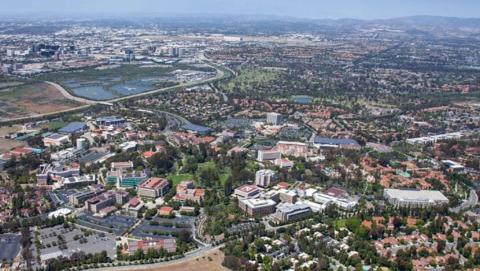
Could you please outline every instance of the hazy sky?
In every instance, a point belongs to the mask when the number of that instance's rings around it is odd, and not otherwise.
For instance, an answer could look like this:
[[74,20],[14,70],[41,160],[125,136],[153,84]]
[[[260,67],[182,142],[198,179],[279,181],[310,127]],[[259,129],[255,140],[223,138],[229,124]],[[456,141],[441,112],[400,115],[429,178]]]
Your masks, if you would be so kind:
[[5,15],[15,15],[36,13],[51,14],[97,14],[120,15],[145,13],[162,15],[163,14],[234,14],[257,15],[271,15],[307,18],[386,18],[416,15],[430,15],[460,17],[480,17],[480,0],[0,0],[1,7],[0,14]]

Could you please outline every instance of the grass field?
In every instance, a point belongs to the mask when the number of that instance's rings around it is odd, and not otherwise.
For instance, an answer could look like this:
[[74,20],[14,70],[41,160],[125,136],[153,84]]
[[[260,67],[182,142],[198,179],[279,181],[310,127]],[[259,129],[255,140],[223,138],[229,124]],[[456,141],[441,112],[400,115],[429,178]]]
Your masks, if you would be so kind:
[[273,81],[281,75],[283,71],[260,68],[247,68],[240,71],[237,77],[230,81],[226,84],[222,86],[225,91],[230,92],[249,92],[255,90],[256,86],[260,85],[264,85],[269,83]]
[[48,124],[49,131],[50,130],[57,130],[65,126],[68,123],[61,121],[50,121]]
[[194,180],[194,176],[191,174],[175,174],[177,175],[172,175],[167,178],[172,181],[172,183],[173,187],[174,187],[181,182],[187,180]]
[[221,184],[224,185],[227,179],[232,175],[231,169],[232,168],[228,167],[221,173],[219,177],[220,181]]
[[81,106],[82,104],[65,98],[55,87],[45,83],[31,83],[0,90],[0,120],[6,120],[14,118],[25,117],[65,110]]
[[[223,185],[227,179],[231,176],[232,172],[231,173],[231,168],[227,167],[222,170],[224,171],[219,172],[219,178],[221,185]],[[199,169],[211,167],[209,168],[215,168],[216,166],[214,162],[212,161],[211,161],[203,163],[197,165]]]
[[[194,174],[186,173],[182,173],[176,172],[167,177],[168,179],[172,181],[172,184],[174,187],[181,182],[187,180],[194,180],[196,183],[196,175]],[[231,169],[230,167],[226,167],[223,171],[219,172],[219,180],[221,185],[223,186],[223,185],[226,181],[232,174]],[[212,160],[208,162],[198,164],[198,168],[196,174],[202,169],[209,168],[215,168],[216,166],[214,162]]]

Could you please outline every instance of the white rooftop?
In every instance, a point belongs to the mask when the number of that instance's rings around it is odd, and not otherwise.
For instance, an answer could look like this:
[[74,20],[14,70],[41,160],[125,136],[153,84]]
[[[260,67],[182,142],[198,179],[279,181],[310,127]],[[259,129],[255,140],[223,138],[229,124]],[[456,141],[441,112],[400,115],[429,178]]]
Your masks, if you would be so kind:
[[440,191],[434,190],[413,190],[393,189],[385,189],[383,192],[391,198],[394,198],[403,201],[449,201]]

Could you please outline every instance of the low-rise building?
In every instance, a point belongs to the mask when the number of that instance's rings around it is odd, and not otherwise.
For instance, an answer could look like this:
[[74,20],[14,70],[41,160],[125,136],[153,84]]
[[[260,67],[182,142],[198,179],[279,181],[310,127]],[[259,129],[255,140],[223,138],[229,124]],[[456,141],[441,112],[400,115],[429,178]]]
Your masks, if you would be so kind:
[[295,203],[298,197],[298,194],[295,192],[297,191],[291,190],[282,189],[280,190],[279,191],[279,198],[281,202],[291,203]]
[[59,133],[66,134],[75,134],[82,133],[86,131],[87,131],[88,127],[85,123],[81,122],[72,122],[68,124],[60,129],[59,128]]
[[176,190],[176,194],[175,198],[176,200],[185,201],[190,200],[188,201],[193,201],[198,203],[202,202],[205,195],[205,189],[195,188],[193,181],[182,181],[181,183],[177,185]]
[[69,203],[74,206],[80,206],[84,204],[86,200],[95,196],[95,192],[93,191],[82,191],[73,194],[69,196]]
[[125,119],[113,116],[107,116],[105,117],[101,117],[96,119],[96,124],[101,127],[105,126],[122,127],[126,125],[127,123]]
[[450,133],[435,135],[422,137],[406,139],[406,142],[410,144],[423,144],[434,143],[438,141],[446,140],[459,139],[463,137],[464,135],[460,132],[453,132],[455,133]]
[[42,185],[47,185],[49,180],[55,180],[59,181],[65,178],[74,177],[78,177],[80,174],[80,165],[77,164],[73,164],[69,166],[61,166],[59,165],[55,166],[48,164],[41,164],[37,170],[36,173],[37,180],[37,184]]
[[309,205],[305,204],[297,204],[285,203],[281,203],[277,208],[274,216],[278,222],[284,223],[287,222],[294,220],[302,219],[307,217],[311,215],[312,214],[312,210]]
[[239,202],[239,207],[246,213],[252,216],[259,215],[266,215],[274,212],[275,208],[276,202],[270,199],[256,199],[246,198],[244,199],[240,199]]
[[129,241],[128,246],[128,252],[131,254],[135,253],[135,251],[140,250],[142,250],[146,252],[148,249],[157,249],[155,250],[164,249],[166,252],[173,253],[176,251],[176,242],[175,238],[163,238],[165,239],[151,240],[143,240]]
[[465,167],[459,163],[451,160],[443,160],[441,161],[443,165],[448,171],[456,173],[459,173],[465,170]]
[[327,190],[323,192],[319,192],[312,194],[315,202],[323,204],[327,206],[332,204],[342,209],[347,210],[351,210],[355,208],[358,204],[359,197],[351,196],[344,190],[336,187],[332,187]]
[[300,142],[279,141],[275,146],[275,150],[279,151],[282,155],[287,156],[302,157],[306,157],[308,153],[308,145],[304,143]]
[[384,198],[391,204],[400,207],[423,208],[428,207],[439,206],[448,204],[449,200],[439,191],[433,190],[419,190],[397,189],[384,189]]
[[341,148],[352,149],[356,149],[360,148],[360,146],[358,142],[353,139],[348,139],[328,138],[318,136],[314,138],[313,142],[314,146],[318,147],[319,148]]
[[61,188],[68,189],[78,188],[91,185],[96,183],[96,175],[94,174],[90,174],[86,175],[78,176],[62,178],[62,180],[54,184],[54,188],[59,189]]
[[117,187],[131,187],[129,188],[137,187],[148,178],[148,175],[146,171],[136,171],[116,170],[112,170],[107,173],[107,175],[106,179],[108,183],[117,185]]
[[257,159],[257,161],[261,162],[268,161],[273,161],[277,159],[281,158],[281,154],[279,151],[273,150],[258,150]]
[[114,204],[116,200],[115,194],[113,192],[109,191],[89,199],[85,202],[87,210],[93,213],[97,213],[102,209],[106,207],[110,206]]
[[118,191],[115,193],[116,199],[116,204],[123,205],[128,202],[129,194],[127,191]]
[[59,146],[61,146],[70,142],[70,140],[69,135],[63,134],[53,133],[44,138],[43,137],[43,142],[46,147]]
[[260,193],[260,189],[258,187],[254,185],[250,185],[246,184],[235,189],[234,191],[234,195],[240,198],[250,198]]
[[168,216],[172,215],[174,210],[173,207],[167,206],[162,206],[159,210],[159,215],[162,216]]
[[279,158],[274,160],[274,165],[275,165],[281,168],[292,168],[294,166],[294,162],[284,158]]
[[137,194],[142,197],[152,198],[163,197],[163,195],[167,192],[169,187],[169,183],[167,179],[154,177],[148,179],[144,182],[139,185]]
[[138,215],[141,211],[143,209],[144,205],[137,197],[130,199],[128,203],[123,206],[124,209],[126,213],[132,216],[138,216]]

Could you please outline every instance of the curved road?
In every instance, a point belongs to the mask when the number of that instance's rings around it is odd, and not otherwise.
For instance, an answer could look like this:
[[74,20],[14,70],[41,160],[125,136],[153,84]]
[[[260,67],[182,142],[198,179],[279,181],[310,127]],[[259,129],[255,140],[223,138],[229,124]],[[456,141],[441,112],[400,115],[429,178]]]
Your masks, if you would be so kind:
[[115,102],[141,97],[165,91],[168,91],[177,88],[190,87],[194,86],[213,82],[221,79],[225,77],[225,72],[220,69],[216,64],[214,64],[202,55],[201,59],[205,61],[209,66],[213,68],[217,71],[217,75],[211,78],[184,83],[169,87],[158,89],[123,97],[121,97],[105,101],[90,100],[86,98],[75,96],[69,92],[59,84],[48,81],[44,82],[56,88],[65,98],[86,104],[81,106],[65,110],[56,111],[48,113],[25,117],[10,119],[4,121],[0,121],[0,123],[5,122],[28,120],[32,120],[38,118],[74,111],[86,108],[92,105],[101,104],[111,106]]
[[472,208],[478,204],[478,196],[475,190],[476,189],[470,189],[469,195],[468,199],[458,206],[449,209],[449,211],[456,213]]
[[81,103],[90,104],[95,104],[99,102],[97,101],[91,100],[73,95],[60,85],[56,83],[48,81],[46,81],[44,82],[54,87],[66,98],[70,100],[73,100]]

